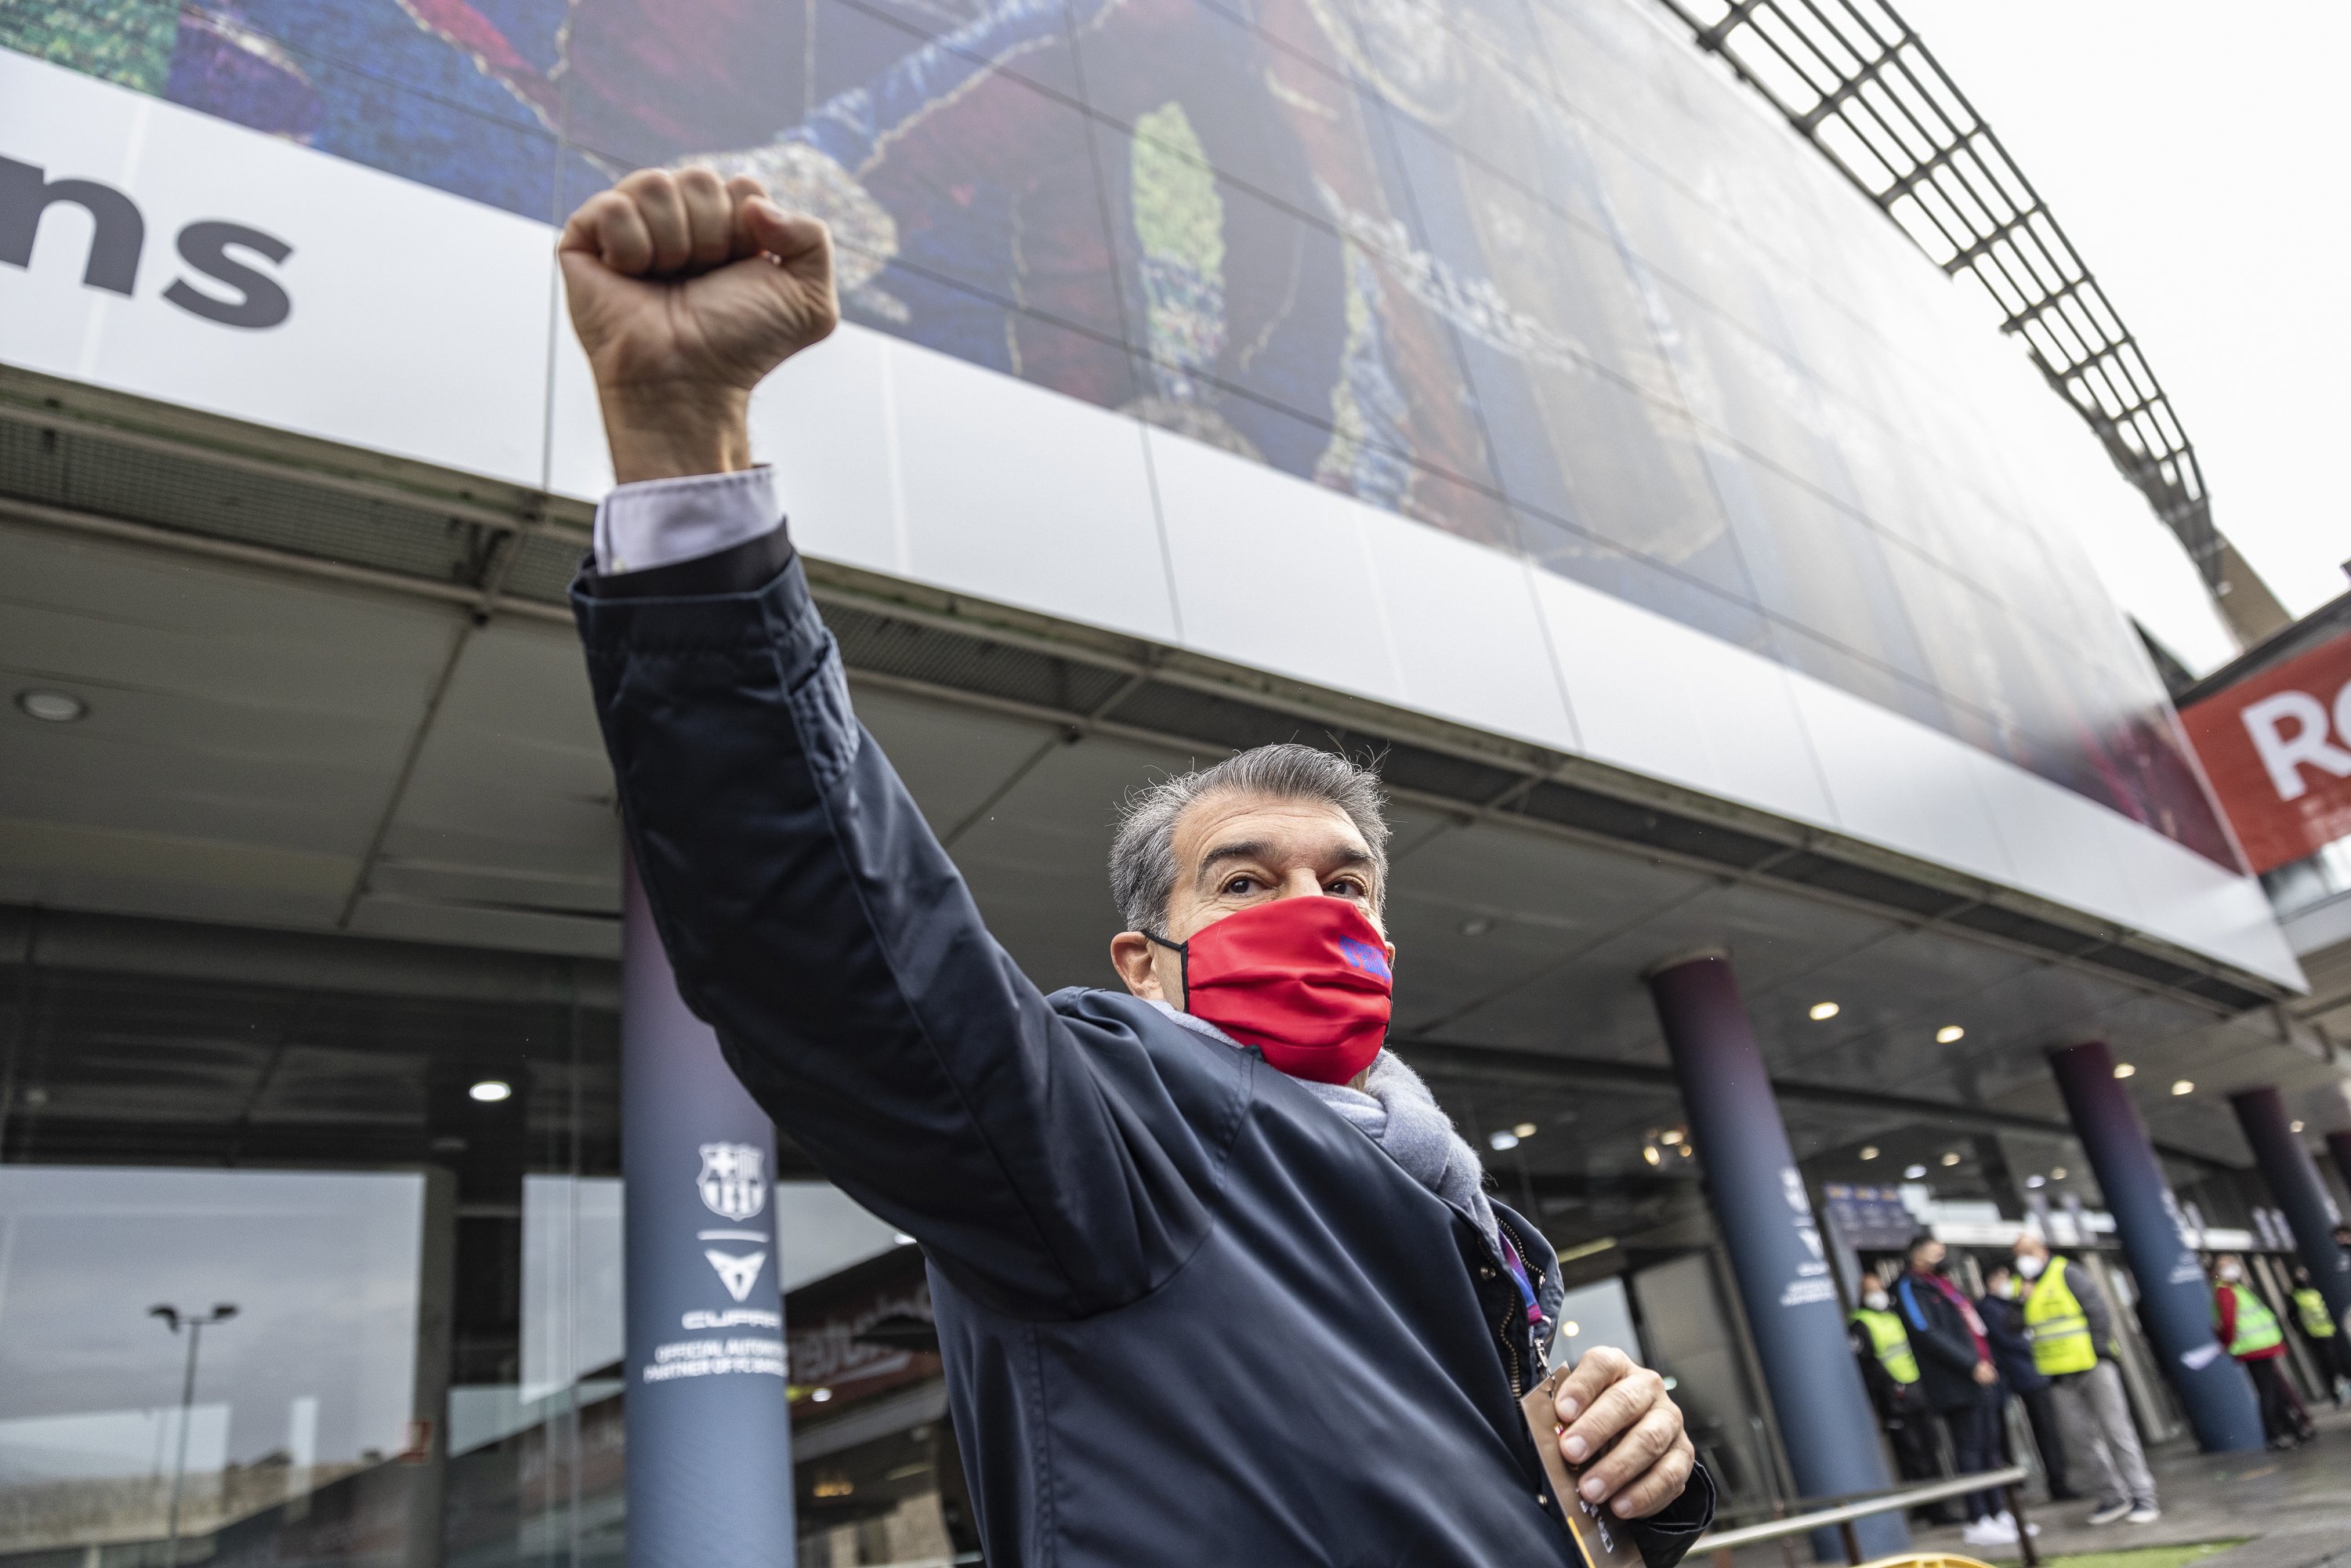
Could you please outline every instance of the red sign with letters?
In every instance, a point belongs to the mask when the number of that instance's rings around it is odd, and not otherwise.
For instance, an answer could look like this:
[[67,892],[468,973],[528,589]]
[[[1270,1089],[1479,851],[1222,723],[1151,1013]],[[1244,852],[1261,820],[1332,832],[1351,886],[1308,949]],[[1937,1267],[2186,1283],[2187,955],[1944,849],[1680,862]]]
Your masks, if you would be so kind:
[[2256,873],[2304,858],[2351,832],[2351,632],[2346,632],[2182,711],[2183,723]]

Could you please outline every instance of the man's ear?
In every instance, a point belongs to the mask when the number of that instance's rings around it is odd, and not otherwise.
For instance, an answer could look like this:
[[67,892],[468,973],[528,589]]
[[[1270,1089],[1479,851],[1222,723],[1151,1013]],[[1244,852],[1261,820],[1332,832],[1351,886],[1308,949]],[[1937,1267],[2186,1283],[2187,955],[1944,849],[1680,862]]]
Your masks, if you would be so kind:
[[1114,936],[1111,945],[1111,960],[1130,993],[1144,999],[1161,1000],[1166,999],[1156,974],[1154,959],[1154,944],[1140,933],[1130,931]]

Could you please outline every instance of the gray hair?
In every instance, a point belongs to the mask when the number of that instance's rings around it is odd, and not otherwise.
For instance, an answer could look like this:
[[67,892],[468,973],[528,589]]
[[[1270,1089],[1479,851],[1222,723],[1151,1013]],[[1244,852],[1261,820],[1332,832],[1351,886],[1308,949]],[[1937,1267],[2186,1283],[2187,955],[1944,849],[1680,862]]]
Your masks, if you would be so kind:
[[1387,869],[1384,800],[1376,772],[1344,757],[1294,742],[1259,746],[1207,767],[1165,779],[1131,794],[1123,804],[1108,864],[1112,893],[1126,930],[1161,929],[1179,872],[1174,850],[1175,829],[1184,810],[1215,794],[1249,795],[1328,803],[1343,812],[1362,835],[1373,856],[1374,904],[1384,904]]

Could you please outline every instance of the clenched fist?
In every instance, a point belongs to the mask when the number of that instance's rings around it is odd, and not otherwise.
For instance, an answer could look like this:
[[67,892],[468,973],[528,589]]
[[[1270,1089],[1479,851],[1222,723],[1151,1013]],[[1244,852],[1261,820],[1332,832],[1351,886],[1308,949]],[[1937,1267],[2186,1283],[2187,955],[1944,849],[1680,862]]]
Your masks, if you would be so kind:
[[829,335],[840,319],[830,235],[821,221],[782,212],[749,175],[723,182],[709,169],[638,171],[582,204],[568,222],[559,249],[572,322],[592,367],[619,482],[735,470],[749,465],[746,415],[750,392],[777,364]]

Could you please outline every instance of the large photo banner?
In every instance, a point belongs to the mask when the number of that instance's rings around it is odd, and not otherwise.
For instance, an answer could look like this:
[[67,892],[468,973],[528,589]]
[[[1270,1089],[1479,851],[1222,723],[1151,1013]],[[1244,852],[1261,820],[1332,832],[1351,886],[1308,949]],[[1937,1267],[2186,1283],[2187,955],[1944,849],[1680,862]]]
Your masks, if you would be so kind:
[[2234,872],[2235,858],[2140,645],[2082,551],[2076,521],[2105,507],[2145,511],[2074,423],[1877,213],[1640,8],[1612,0],[63,0],[0,11],[0,361],[563,493],[593,494],[601,476],[549,255],[555,224],[580,199],[634,168],[697,160],[750,174],[834,226],[849,321],[1515,557],[1802,673],[2063,785]]

